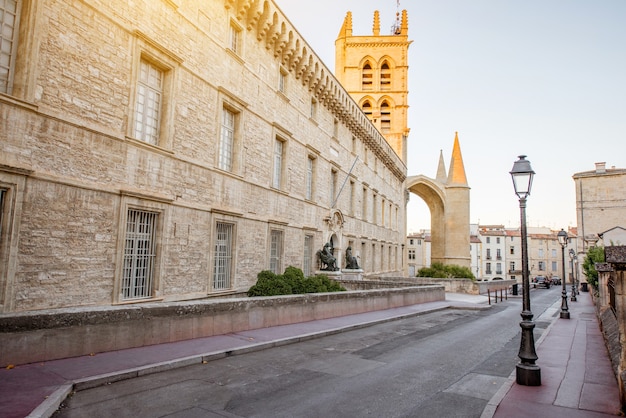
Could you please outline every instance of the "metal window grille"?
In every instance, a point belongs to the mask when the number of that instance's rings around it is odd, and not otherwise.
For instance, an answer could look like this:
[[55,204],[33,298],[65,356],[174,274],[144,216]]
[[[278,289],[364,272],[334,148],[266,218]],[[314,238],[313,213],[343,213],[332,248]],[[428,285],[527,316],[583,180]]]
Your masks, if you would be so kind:
[[14,72],[14,68],[17,51],[17,46],[18,28],[20,19],[21,1],[15,0],[0,0],[0,93],[12,94],[12,83]]
[[283,142],[277,139],[275,142],[274,153],[274,162],[273,183],[273,187],[280,190],[281,184],[282,165],[283,147]]
[[304,242],[303,268],[303,272],[306,278],[307,277],[312,275],[313,251],[313,235],[305,235]]
[[234,141],[235,125],[235,113],[225,108],[223,110],[222,127],[220,141],[219,158],[218,165],[221,170],[232,171]]
[[235,225],[219,222],[216,225],[216,233],[215,244],[214,263],[213,288],[217,290],[224,289],[228,289],[231,287],[232,267],[233,232],[234,226]]
[[140,63],[140,75],[137,87],[137,99],[135,115],[135,137],[146,142],[156,145],[158,140],[163,84],[163,72],[143,59]]
[[232,51],[238,54],[240,53],[240,32],[234,25],[230,25],[230,47]]
[[311,200],[312,200],[313,182],[313,159],[309,157],[307,160],[307,164],[306,191],[306,199]]
[[271,230],[270,256],[270,271],[276,274],[280,274],[281,267],[282,247],[283,235],[282,231],[276,230]]
[[135,299],[148,298],[152,297],[154,269],[156,257],[156,227],[158,214],[156,213],[130,209],[127,216],[127,222],[124,253],[124,262],[122,288],[122,299]]

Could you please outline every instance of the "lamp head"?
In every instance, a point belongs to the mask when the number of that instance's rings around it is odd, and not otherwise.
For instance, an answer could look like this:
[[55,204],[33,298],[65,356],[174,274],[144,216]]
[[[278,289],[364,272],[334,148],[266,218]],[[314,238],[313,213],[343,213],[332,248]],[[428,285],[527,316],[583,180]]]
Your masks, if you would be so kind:
[[526,155],[520,155],[518,160],[514,162],[513,168],[510,172],[513,182],[516,195],[520,198],[525,198],[530,195],[533,179],[535,172],[531,169],[530,161],[526,160]]
[[566,232],[562,229],[558,232],[557,237],[558,241],[560,245],[564,248],[567,244],[567,238],[568,240],[567,232]]

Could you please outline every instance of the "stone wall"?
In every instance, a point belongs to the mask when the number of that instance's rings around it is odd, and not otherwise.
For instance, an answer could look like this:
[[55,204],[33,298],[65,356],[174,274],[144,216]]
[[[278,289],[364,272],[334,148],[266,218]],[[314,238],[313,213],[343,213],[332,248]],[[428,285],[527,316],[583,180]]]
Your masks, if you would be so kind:
[[183,340],[308,321],[412,305],[421,303],[445,300],[445,294],[442,286],[417,286],[392,289],[353,291],[330,293],[218,300],[214,299],[188,302],[154,303],[137,305],[104,307],[92,309],[81,308],[48,310],[28,313],[0,314],[0,367],[85,355],[101,352]]

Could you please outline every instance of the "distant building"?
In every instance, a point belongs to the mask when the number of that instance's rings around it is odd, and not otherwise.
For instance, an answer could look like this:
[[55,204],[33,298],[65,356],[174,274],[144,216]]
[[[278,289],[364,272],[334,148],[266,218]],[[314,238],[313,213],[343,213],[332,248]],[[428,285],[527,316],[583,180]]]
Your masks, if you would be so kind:
[[[597,162],[594,170],[581,172],[573,174],[576,192],[576,204],[578,235],[578,257],[580,266],[589,248],[598,244],[609,245],[613,236],[614,240],[623,239],[622,234],[618,228],[626,228],[626,201],[624,197],[626,193],[626,169],[612,167],[607,169],[605,162]],[[578,274],[582,282],[586,281],[581,269]]]

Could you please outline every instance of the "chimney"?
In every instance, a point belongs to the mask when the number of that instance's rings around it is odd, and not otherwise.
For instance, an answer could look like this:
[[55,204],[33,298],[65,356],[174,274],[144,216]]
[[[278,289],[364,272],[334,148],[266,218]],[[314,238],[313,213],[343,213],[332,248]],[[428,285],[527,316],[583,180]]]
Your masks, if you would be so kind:
[[595,170],[597,174],[601,174],[606,173],[606,162],[597,162],[595,163],[596,169],[597,170]]

